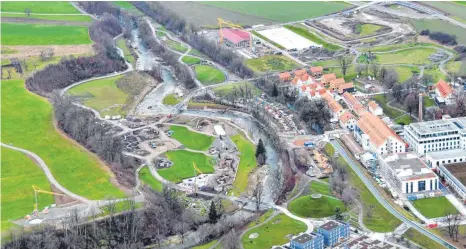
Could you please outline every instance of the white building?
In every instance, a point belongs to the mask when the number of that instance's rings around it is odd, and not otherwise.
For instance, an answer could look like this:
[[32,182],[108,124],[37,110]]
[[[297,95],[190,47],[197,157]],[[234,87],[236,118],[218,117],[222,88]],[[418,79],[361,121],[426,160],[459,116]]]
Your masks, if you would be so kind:
[[452,150],[442,151],[432,152],[428,152],[426,155],[426,161],[429,167],[436,169],[440,166],[443,166],[444,164],[457,163],[466,162],[466,150],[460,149],[454,149]]
[[366,111],[367,112],[362,113],[360,118],[357,122],[354,131],[354,135],[356,139],[362,146],[363,150],[368,150],[379,155],[385,155],[389,154],[405,152],[406,146],[405,142],[391,129],[378,117],[371,113]]
[[466,199],[466,162],[461,162],[463,163],[454,163],[448,164],[441,166],[439,166],[439,172],[440,174],[451,189],[453,189],[462,199],[464,202]]
[[348,130],[353,131],[357,121],[356,120],[356,119],[352,113],[346,110],[339,118],[339,122],[341,127]]
[[404,126],[404,137],[411,149],[419,155],[425,155],[426,153],[438,151],[457,149],[461,148],[466,150],[466,117],[457,118],[414,123]]
[[450,85],[446,82],[442,80],[439,80],[435,87],[436,97],[436,102],[440,104],[451,105],[455,103],[455,94],[453,90]]
[[370,101],[368,104],[368,108],[371,113],[377,116],[382,116],[383,114],[383,109],[374,101]]
[[395,154],[387,155],[380,157],[380,171],[383,178],[394,188],[400,193],[409,194],[437,190],[439,187],[438,176],[422,162],[416,154],[412,153],[397,153]]

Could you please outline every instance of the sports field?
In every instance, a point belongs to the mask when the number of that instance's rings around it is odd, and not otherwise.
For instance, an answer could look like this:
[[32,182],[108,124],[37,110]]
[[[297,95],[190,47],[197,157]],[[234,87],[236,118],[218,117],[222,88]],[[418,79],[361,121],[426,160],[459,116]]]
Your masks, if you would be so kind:
[[115,77],[98,80],[91,81],[77,86],[72,88],[67,92],[70,94],[79,97],[82,101],[84,105],[92,108],[98,111],[102,116],[107,115],[113,115],[124,114],[122,107],[126,103],[127,94],[117,87],[116,82],[124,76],[117,76]]
[[92,42],[88,34],[88,27],[72,26],[44,25],[34,24],[11,23],[1,23],[1,33],[2,37],[1,44],[4,45],[62,45],[85,44],[91,44]]
[[[8,221],[19,219],[32,212],[34,208],[34,193],[31,185],[35,185],[44,190],[51,191],[50,185],[42,170],[29,158],[25,155],[23,153],[2,147],[1,150],[1,188],[2,192],[1,197],[1,230],[2,232],[16,225]],[[39,194],[38,197],[39,210],[42,210],[46,206],[54,203],[53,195]]]
[[248,185],[248,178],[249,174],[257,167],[257,164],[255,154],[255,145],[250,142],[241,134],[236,135],[231,137],[231,139],[237,147],[240,153],[239,158],[240,156],[240,164],[239,162],[236,178],[233,184],[234,188],[231,190],[234,195],[238,196],[245,191]]
[[266,2],[250,1],[252,2],[230,1],[213,1],[211,2],[202,2],[205,4],[233,11],[236,11],[245,14],[253,15],[280,22],[286,22],[302,20],[316,17],[340,11],[352,6],[343,2],[325,2],[321,1],[317,2],[298,2],[288,1]]
[[268,39],[276,43],[281,45],[283,47],[288,50],[295,49],[299,50],[306,49],[312,46],[317,47],[321,47],[322,45],[317,43],[310,39],[304,37],[306,30],[302,29],[303,32],[298,33],[295,29],[302,31],[299,28],[291,26],[287,26],[285,27],[281,27],[269,29],[262,30],[257,32]]
[[5,80],[1,82],[2,93],[1,108],[2,142],[32,151],[42,158],[48,166],[54,176],[64,187],[77,194],[92,199],[102,199],[109,196],[122,197],[124,196],[123,192],[110,183],[110,174],[106,165],[102,164],[95,155],[85,150],[72,141],[62,135],[60,135],[53,125],[53,110],[51,104],[46,100],[34,94],[27,91],[24,86],[24,80],[20,79],[14,80]]
[[196,76],[199,81],[203,84],[205,85],[209,85],[224,82],[226,78],[223,72],[216,68],[208,65],[198,65],[194,67],[196,75]]
[[296,26],[291,25],[287,25],[284,27],[307,39],[313,42],[314,44],[318,44],[327,49],[331,51],[336,51],[340,49],[341,49],[341,47],[325,41],[315,34],[309,31],[309,30],[306,26],[302,25],[294,25]]
[[19,18],[36,19],[47,20],[68,21],[73,21],[88,22],[92,21],[91,17],[87,15],[47,15],[41,14],[39,15],[35,14],[31,14],[28,16],[22,13],[2,13],[1,16],[4,17],[12,17]]
[[69,14],[79,14],[81,13],[68,2],[66,1],[54,1],[53,3],[45,1],[36,2],[34,1],[2,1],[1,8],[1,12],[19,12],[24,13],[25,9],[29,9],[33,13],[46,13]]
[[209,149],[215,139],[215,137],[200,133],[192,131],[185,127],[181,126],[172,125],[169,129],[174,132],[170,137],[177,140],[181,143],[187,148],[200,151],[205,151]]
[[334,215],[335,215],[335,210],[338,206],[343,213],[346,209],[342,201],[325,196],[318,198],[313,198],[309,195],[305,195],[298,198],[289,203],[288,208],[292,213],[301,217],[318,218],[328,217]]
[[262,73],[260,72],[280,71],[291,70],[296,68],[300,66],[299,65],[287,57],[286,57],[282,55],[267,55],[254,59],[250,59],[246,61],[246,65],[254,71],[257,72]]
[[201,172],[206,173],[211,173],[214,171],[213,164],[213,158],[209,157],[202,153],[197,153],[189,151],[183,150],[177,150],[171,151],[165,153],[168,159],[174,163],[171,167],[157,170],[160,175],[164,178],[174,183],[181,182],[181,180],[187,178],[194,177],[194,171],[193,164],[194,162]]

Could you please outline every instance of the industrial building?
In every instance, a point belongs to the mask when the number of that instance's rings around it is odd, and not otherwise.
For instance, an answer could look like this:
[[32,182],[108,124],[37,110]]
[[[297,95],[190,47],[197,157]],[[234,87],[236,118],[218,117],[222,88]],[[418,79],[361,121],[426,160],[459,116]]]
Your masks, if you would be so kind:
[[439,188],[438,176],[420,160],[416,154],[412,153],[397,153],[389,155],[380,156],[380,172],[382,177],[394,188],[400,193],[407,194],[435,191]]
[[249,47],[250,45],[250,40],[251,38],[249,33],[248,32],[236,29],[228,28],[223,28],[219,30],[219,32],[221,37],[223,36],[223,43],[230,47],[239,48]]
[[354,135],[356,139],[362,146],[363,150],[368,150],[376,154],[381,155],[386,155],[388,154],[405,152],[406,148],[405,142],[391,129],[378,117],[371,113],[366,111],[367,112],[362,113],[360,119],[356,123],[354,131]]
[[419,155],[425,155],[426,153],[438,151],[458,149],[461,148],[466,150],[466,117],[459,117],[461,118],[446,119],[414,123],[404,126],[404,136],[411,149]]
[[300,235],[292,239],[291,238],[290,247],[293,249],[323,249],[324,247],[324,240],[322,235],[314,233],[306,234],[308,233],[304,233]]
[[446,184],[458,194],[464,202],[466,199],[466,162],[461,162],[459,163],[452,163],[443,165],[438,167],[440,175],[444,178]]

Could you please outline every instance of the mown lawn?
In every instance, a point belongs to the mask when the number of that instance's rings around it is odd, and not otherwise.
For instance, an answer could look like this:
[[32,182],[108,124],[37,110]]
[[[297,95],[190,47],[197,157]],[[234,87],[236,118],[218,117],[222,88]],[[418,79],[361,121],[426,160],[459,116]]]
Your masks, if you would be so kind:
[[92,81],[79,85],[68,90],[69,94],[82,98],[82,101],[84,105],[92,108],[98,111],[102,116],[107,115],[113,115],[124,114],[122,107],[126,103],[127,94],[117,87],[116,81],[124,76],[119,76],[97,80]]
[[39,15],[35,14],[31,14],[28,16],[22,13],[16,13],[18,14],[12,13],[2,13],[1,16],[4,17],[10,17],[23,18],[34,19],[49,20],[68,21],[87,22],[91,22],[92,20],[91,16],[85,15],[42,15],[44,14]]
[[166,95],[162,101],[163,104],[166,105],[175,105],[179,103],[180,101],[180,100],[177,96],[176,94],[169,94],[167,95]]
[[309,40],[317,44],[321,45],[325,48],[331,51],[336,51],[340,49],[342,48],[340,46],[329,43],[323,40],[318,36],[310,32],[309,31],[305,26],[299,25],[301,26],[285,25],[284,27]]
[[442,196],[440,197],[428,198],[412,201],[414,207],[426,217],[429,218],[434,218],[443,217],[449,214],[450,213],[457,213],[458,211],[457,210],[446,197]]
[[252,95],[257,96],[259,96],[262,92],[260,89],[256,87],[253,83],[249,82],[242,82],[240,83],[234,83],[228,84],[213,88],[212,90],[214,91],[217,96],[222,96],[220,97],[226,96],[232,94],[236,91],[239,91],[240,88],[247,89],[245,88],[251,89]]
[[182,59],[183,62],[189,65],[199,64],[200,63],[200,59],[196,57],[188,56],[184,56]]
[[66,1],[54,1],[51,5],[51,2],[43,1],[2,1],[1,8],[1,12],[19,12],[23,13],[26,9],[30,9],[32,13],[47,13],[68,14],[79,14],[81,13],[68,2]]
[[143,183],[149,186],[154,190],[160,192],[162,192],[163,188],[163,183],[162,183],[153,177],[148,167],[143,167],[139,172],[139,177],[142,183]]
[[240,153],[239,158],[240,156],[240,164],[239,162],[236,178],[233,184],[234,188],[230,191],[236,196],[238,196],[245,191],[248,185],[248,178],[249,174],[257,167],[257,164],[255,154],[255,145],[248,140],[241,134],[238,134],[230,138],[234,142]]
[[421,246],[426,249],[433,249],[444,248],[444,246],[439,244],[423,234],[412,228],[410,228],[402,235],[405,237],[416,244]]
[[198,246],[191,248],[194,249],[209,249],[218,242],[218,240],[214,240],[212,241],[211,241],[208,243]]
[[291,70],[296,68],[300,66],[299,65],[289,58],[282,55],[267,55],[257,58],[253,59],[249,59],[246,61],[246,65],[254,71],[259,73],[275,71],[280,71]]
[[428,107],[435,106],[436,104],[434,100],[427,96],[424,96],[423,99],[423,104],[426,108]]
[[270,217],[272,216],[272,214],[276,211],[273,209],[269,209],[268,211],[263,214],[257,219],[252,222],[251,221],[248,225],[248,228],[255,226],[262,223]]
[[326,184],[316,181],[311,181],[310,188],[311,193],[318,193],[326,195],[332,195],[328,184]]
[[391,67],[398,73],[399,79],[399,83],[402,83],[409,79],[414,75],[413,72],[415,73],[419,73],[419,68],[415,67],[401,66],[397,66],[395,67]]
[[127,1],[113,1],[114,4],[124,9],[130,9],[135,8],[132,4]]
[[2,37],[1,44],[4,45],[62,45],[85,44],[91,44],[92,42],[88,34],[88,28],[79,26],[47,25],[16,23],[1,23],[1,33]]
[[124,196],[123,192],[110,183],[110,175],[107,171],[106,166],[100,163],[96,156],[78,146],[61,135],[56,131],[53,125],[53,110],[51,104],[46,100],[34,94],[27,91],[24,86],[24,80],[18,79],[16,80],[5,80],[1,82],[2,93],[1,108],[2,141],[7,144],[11,143],[15,146],[29,150],[35,153],[43,159],[50,169],[55,178],[66,188],[79,195],[92,199],[102,199],[108,196],[120,197]]
[[214,171],[213,164],[213,158],[207,156],[201,153],[197,153],[189,151],[183,150],[176,150],[174,151],[170,151],[165,153],[168,159],[174,163],[170,168],[158,169],[158,173],[164,178],[172,182],[177,183],[186,178],[194,177],[194,171],[193,164],[194,162],[201,172],[206,173],[211,173]]
[[381,94],[379,95],[374,95],[373,98],[382,108],[385,115],[386,115],[393,119],[394,118],[396,118],[402,115],[403,113],[399,111],[388,106],[387,105],[388,101],[385,95]]
[[292,201],[288,206],[288,210],[294,214],[301,217],[318,218],[328,217],[334,215],[335,215],[335,210],[338,206],[343,213],[346,209],[346,208],[342,201],[325,196],[323,196],[317,199],[313,198],[309,195],[305,195],[307,196],[302,196]]
[[424,64],[429,64],[430,62],[428,58],[432,54],[436,52],[436,49],[432,48],[411,48],[413,49],[408,49],[395,52],[379,54],[376,54],[376,57],[380,64],[413,64],[417,65]]
[[123,51],[125,59],[134,66],[135,59],[128,47],[127,48],[126,42],[124,38],[120,38],[116,41],[116,45]]
[[202,2],[202,3],[242,13],[261,17],[279,22],[286,22],[302,20],[316,17],[340,11],[350,7],[350,5],[343,2],[301,2],[291,1],[269,2],[250,1],[246,2],[238,1],[213,1],[211,2]]
[[194,67],[196,75],[196,76],[199,81],[203,84],[205,85],[209,85],[224,82],[226,79],[225,74],[224,76],[223,72],[216,68],[208,65],[198,65]]
[[398,124],[404,125],[408,125],[413,122],[413,118],[408,114],[404,114],[406,115],[403,115],[396,119],[395,122]]
[[[306,231],[307,228],[305,224],[299,221],[290,218],[284,214],[279,214],[272,219],[268,222],[245,233],[241,240],[242,244],[245,249],[270,248],[274,245],[281,245],[285,243],[289,242],[289,240],[286,236],[291,234],[296,235],[302,232]],[[257,233],[258,237],[254,239],[250,239],[249,236],[253,233]]]
[[[1,150],[1,187],[2,191],[1,196],[1,232],[5,231],[16,226],[16,225],[10,222],[24,217],[33,211],[35,201],[32,186],[33,184],[44,190],[51,191],[50,185],[43,171],[29,158],[23,153],[2,147]],[[54,203],[54,199],[52,195],[42,194],[38,194],[38,207],[41,211],[44,207]]]
[[172,125],[169,129],[174,133],[170,136],[177,140],[181,143],[187,148],[195,150],[204,151],[208,150],[212,144],[215,139],[215,137],[189,130],[188,128],[181,126]]

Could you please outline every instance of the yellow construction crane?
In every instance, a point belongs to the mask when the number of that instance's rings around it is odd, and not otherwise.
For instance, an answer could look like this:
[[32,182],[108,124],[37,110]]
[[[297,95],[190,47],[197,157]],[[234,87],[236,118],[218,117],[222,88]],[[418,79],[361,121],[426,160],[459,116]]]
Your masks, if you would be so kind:
[[62,196],[67,196],[65,195],[48,191],[41,189],[38,187],[34,185],[32,185],[32,187],[34,191],[35,198],[34,211],[37,212],[38,210],[38,200],[37,195],[38,193],[42,193],[46,194]]
[[197,191],[197,180],[196,182],[197,176],[197,172],[199,172],[199,174],[203,174],[203,173],[197,166],[193,161],[194,175],[194,193],[198,192]]
[[220,37],[220,42],[222,45],[224,40],[223,29],[223,25],[225,25],[229,27],[234,29],[238,29],[244,31],[248,33],[250,38],[249,39],[249,44],[252,50],[253,45],[252,36],[252,35],[240,25],[230,22],[219,17],[218,16],[218,21]]

